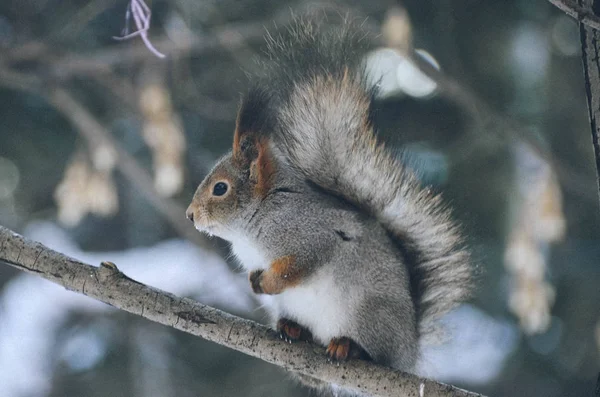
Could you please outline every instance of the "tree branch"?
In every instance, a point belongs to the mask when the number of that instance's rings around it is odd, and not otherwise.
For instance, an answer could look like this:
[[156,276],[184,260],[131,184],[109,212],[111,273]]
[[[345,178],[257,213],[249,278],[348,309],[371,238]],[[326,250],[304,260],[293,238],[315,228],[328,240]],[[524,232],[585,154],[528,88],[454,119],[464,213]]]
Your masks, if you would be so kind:
[[140,166],[133,156],[121,147],[109,131],[95,118],[93,114],[80,103],[66,90],[60,87],[50,88],[48,84],[35,75],[26,74],[13,71],[0,65],[0,85],[42,96],[69,120],[85,140],[90,148],[105,145],[117,154],[116,166],[129,182],[138,189],[177,232],[181,236],[201,247],[209,249],[209,245],[204,237],[191,228],[183,224],[180,220],[184,218],[185,208],[173,200],[162,196],[156,192],[151,177],[145,169]]
[[61,88],[53,88],[45,95],[48,101],[69,120],[92,148],[98,145],[105,145],[111,148],[117,155],[116,166],[121,172],[149,201],[166,219],[173,228],[183,237],[204,248],[209,248],[207,241],[194,230],[181,222],[185,213],[185,208],[173,200],[164,197],[157,193],[150,176],[127,151],[118,144],[110,132],[97,121],[95,117],[66,90]]
[[525,142],[534,150],[537,155],[548,163],[556,173],[562,185],[566,188],[589,200],[595,200],[589,190],[590,179],[583,176],[571,166],[553,155],[536,140],[525,126],[512,118],[495,110],[482,98],[463,84],[444,72],[438,70],[417,54],[412,53],[411,58],[421,71],[435,82],[440,89],[442,95],[459,105],[471,118],[476,124],[479,131],[489,133],[508,138]]
[[[582,24],[580,27],[580,33],[585,83],[588,105],[589,116],[592,135],[592,139],[595,155],[599,196],[600,198],[600,125],[598,121],[600,120],[600,62],[599,58],[600,52],[600,45],[598,44],[600,39],[600,31]],[[592,1],[582,2],[591,8]]]
[[[62,80],[78,76],[95,75],[101,73],[107,73],[122,65],[131,65],[141,62],[152,60],[154,56],[142,42],[121,43],[81,54],[67,52],[57,57],[55,48],[43,42],[35,41],[16,48],[10,49],[3,56],[3,60],[8,63],[25,60],[34,60],[42,62],[46,74],[56,80]],[[285,7],[271,18],[259,21],[231,23],[218,27],[203,35],[190,34],[187,38],[174,41],[167,36],[160,36],[152,40],[154,46],[158,48],[170,59],[175,59],[197,55],[209,51],[224,49],[233,52],[243,48],[247,48],[249,43],[263,38],[266,31],[266,26],[273,24],[285,25],[290,19],[289,9]]]
[[274,331],[250,320],[246,320],[186,298],[180,298],[166,292],[146,286],[126,276],[111,262],[103,262],[100,267],[90,266],[51,250],[39,243],[30,241],[0,225],[0,261],[27,272],[35,274],[62,286],[71,291],[83,294],[117,308],[143,317],[150,320],[206,339],[276,365],[290,371],[296,372],[347,388],[356,390],[376,396],[483,397],[482,395],[363,361],[355,360],[336,366],[327,362],[323,349],[307,343],[287,344],[282,342]]
[[581,23],[590,27],[596,30],[600,30],[600,18],[597,16],[590,10],[578,4],[573,0],[547,0],[552,4],[568,15],[574,18]]

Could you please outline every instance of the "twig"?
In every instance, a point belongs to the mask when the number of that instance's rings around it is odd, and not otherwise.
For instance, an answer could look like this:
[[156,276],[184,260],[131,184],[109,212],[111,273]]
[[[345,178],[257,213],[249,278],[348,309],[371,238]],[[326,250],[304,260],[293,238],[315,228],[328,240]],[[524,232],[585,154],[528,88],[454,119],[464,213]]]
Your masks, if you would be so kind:
[[91,148],[106,144],[117,156],[116,166],[132,185],[134,185],[165,218],[178,234],[197,245],[207,249],[211,246],[203,236],[183,222],[185,212],[185,208],[172,200],[161,196],[155,191],[151,176],[145,171],[129,153],[120,146],[109,131],[82,105],[67,91],[61,88],[49,88],[44,82],[36,76],[15,72],[0,66],[0,86],[5,86],[14,89],[26,91],[43,97],[67,118],[76,128]]
[[[213,30],[210,34],[200,36],[194,35],[188,39],[176,42],[165,36],[153,40],[156,46],[164,49],[164,54],[170,58],[189,57],[200,53],[225,47],[231,51],[244,47],[254,40],[262,39],[265,33],[265,27],[274,23],[284,25],[290,20],[288,8],[286,13],[281,12],[273,18],[267,20],[247,23],[231,23]],[[49,62],[47,71],[54,77],[63,78],[107,72],[113,68],[123,65],[129,65],[149,59],[151,55],[145,45],[134,45],[124,47],[116,47],[94,51],[87,54],[70,54]],[[2,56],[12,61],[14,51],[16,59],[20,54],[19,49],[15,49]]]
[[476,123],[478,131],[496,134],[514,140],[521,140],[528,144],[540,158],[544,159],[555,171],[562,185],[566,188],[589,200],[595,199],[590,194],[588,178],[582,177],[569,165],[561,161],[555,157],[537,141],[532,137],[530,132],[521,124],[507,116],[496,111],[482,98],[452,77],[434,67],[417,54],[412,54],[411,58],[422,72],[434,81],[440,89],[441,94],[457,104],[468,113],[472,120]]
[[[407,55],[424,74],[437,84],[440,90],[440,94],[458,105],[470,118],[475,125],[477,131],[484,133],[491,133],[497,136],[525,142],[534,150],[536,154],[550,164],[557,175],[562,186],[588,200],[596,200],[595,195],[591,194],[589,188],[590,182],[587,178],[582,176],[569,165],[556,158],[533,137],[528,129],[510,117],[495,110],[482,98],[464,84],[448,74],[436,68],[412,49]],[[386,46],[391,46],[382,36],[379,44]],[[372,26],[371,30],[380,31],[380,26]],[[459,149],[464,153],[464,146]]]
[[98,145],[108,145],[117,155],[116,166],[130,182],[142,192],[150,202],[167,220],[178,233],[185,238],[205,248],[211,247],[205,238],[182,221],[185,212],[185,208],[173,201],[163,197],[156,192],[151,177],[137,162],[130,154],[119,145],[108,130],[98,122],[92,114],[67,91],[61,88],[56,88],[49,91],[46,95],[47,100],[72,123],[92,148]]
[[18,269],[38,275],[74,292],[83,294],[128,312],[139,315],[150,320],[203,338],[279,366],[287,370],[296,372],[347,388],[382,397],[388,396],[469,397],[484,397],[478,394],[356,359],[336,367],[327,362],[323,349],[307,343],[287,344],[280,341],[275,332],[259,324],[199,303],[187,298],[180,298],[166,292],[149,287],[126,276],[112,263],[104,261],[100,267],[90,266],[51,250],[39,243],[32,242],[6,228],[0,226],[0,260]]
[[[580,35],[581,41],[585,83],[592,137],[596,163],[599,198],[600,198],[600,100],[600,45],[598,44],[600,39],[600,31],[581,24],[580,29]],[[592,2],[587,0],[587,5],[591,7]]]
[[574,18],[581,23],[590,27],[597,30],[600,30],[600,18],[594,14],[591,10],[580,5],[576,1],[570,0],[547,0],[552,4],[568,15]]

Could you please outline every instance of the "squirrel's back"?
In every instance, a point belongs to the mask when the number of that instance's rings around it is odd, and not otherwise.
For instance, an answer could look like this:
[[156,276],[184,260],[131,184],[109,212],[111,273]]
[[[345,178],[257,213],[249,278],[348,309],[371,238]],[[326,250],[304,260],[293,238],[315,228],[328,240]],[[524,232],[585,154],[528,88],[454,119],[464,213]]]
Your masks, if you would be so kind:
[[402,252],[410,275],[410,285],[420,336],[429,333],[435,320],[465,299],[471,290],[471,265],[459,229],[439,196],[422,186],[411,171],[405,167],[375,138],[371,112],[377,88],[366,75],[363,58],[373,47],[373,42],[357,23],[346,21],[332,26],[325,20],[309,19],[297,19],[286,33],[276,37],[268,36],[268,58],[244,100],[238,118],[238,127],[266,132],[273,138],[274,152],[279,160],[288,164],[310,181],[332,194],[342,198],[376,218],[384,227]]

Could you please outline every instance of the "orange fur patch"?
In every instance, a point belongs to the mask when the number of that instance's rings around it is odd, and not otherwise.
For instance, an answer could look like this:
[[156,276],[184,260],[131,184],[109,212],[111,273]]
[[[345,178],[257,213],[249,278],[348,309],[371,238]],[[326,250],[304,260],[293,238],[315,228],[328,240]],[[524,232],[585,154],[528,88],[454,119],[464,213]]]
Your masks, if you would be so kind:
[[288,255],[289,256],[284,256],[277,259],[271,263],[270,270],[276,275],[283,278],[291,278],[297,272],[294,268],[295,260],[294,256]]
[[264,138],[262,139],[257,139],[256,143],[258,151],[258,155],[256,161],[256,182],[255,191],[257,196],[261,197],[265,197],[271,188],[275,174],[276,169],[274,161],[270,153],[267,140]]
[[300,269],[295,266],[295,257],[290,255],[281,257],[273,261],[268,269],[261,273],[260,280],[254,280],[259,282],[261,291],[266,294],[278,294],[282,292],[286,289],[297,285],[301,282],[305,274],[304,269]]

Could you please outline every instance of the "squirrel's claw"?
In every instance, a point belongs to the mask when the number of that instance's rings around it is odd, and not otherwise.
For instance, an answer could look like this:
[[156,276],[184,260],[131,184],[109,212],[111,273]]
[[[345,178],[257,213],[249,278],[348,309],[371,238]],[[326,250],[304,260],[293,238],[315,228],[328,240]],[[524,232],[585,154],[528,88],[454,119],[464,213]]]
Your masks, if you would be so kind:
[[312,339],[312,335],[310,331],[293,321],[285,318],[282,318],[278,320],[276,328],[279,332],[280,338],[289,343],[301,340],[307,341]]
[[340,361],[346,361],[349,357],[350,350],[351,344],[351,340],[345,336],[340,338],[332,338],[326,350],[329,361],[339,362]]
[[370,361],[372,360],[368,353],[358,344],[348,337],[332,338],[326,350],[329,362],[340,362],[345,361],[351,358],[357,358]]

